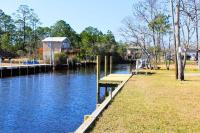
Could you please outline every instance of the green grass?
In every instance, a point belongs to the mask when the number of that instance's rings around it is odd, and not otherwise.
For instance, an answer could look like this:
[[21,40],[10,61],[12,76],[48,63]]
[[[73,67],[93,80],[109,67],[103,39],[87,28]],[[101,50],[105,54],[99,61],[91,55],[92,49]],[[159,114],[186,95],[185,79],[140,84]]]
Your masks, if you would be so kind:
[[181,82],[175,80],[173,71],[159,70],[154,75],[150,76],[133,76],[118,95],[115,98],[110,106],[104,111],[102,115],[96,123],[92,131],[92,132],[97,133],[112,133],[110,132],[119,133],[177,133],[200,132],[200,77],[195,76],[193,77],[186,77],[186,81]]

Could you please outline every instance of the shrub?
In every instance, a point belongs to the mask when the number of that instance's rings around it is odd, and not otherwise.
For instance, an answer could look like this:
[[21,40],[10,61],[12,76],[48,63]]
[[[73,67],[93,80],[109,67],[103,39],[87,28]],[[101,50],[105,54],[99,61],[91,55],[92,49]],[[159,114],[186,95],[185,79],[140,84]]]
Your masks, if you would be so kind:
[[63,52],[61,53],[57,53],[54,55],[55,59],[54,57],[55,61],[55,65],[57,65],[66,64],[67,62],[67,54]]

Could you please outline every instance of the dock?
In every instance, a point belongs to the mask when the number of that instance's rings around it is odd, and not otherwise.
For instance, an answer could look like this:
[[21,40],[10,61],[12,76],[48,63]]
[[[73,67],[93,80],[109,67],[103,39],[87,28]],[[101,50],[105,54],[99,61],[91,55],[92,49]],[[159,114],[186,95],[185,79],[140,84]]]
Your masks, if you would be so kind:
[[[100,76],[100,60],[98,56],[97,57],[97,70],[96,68],[97,76],[97,83],[96,90],[97,88],[96,101],[97,99],[96,110],[90,115],[86,115],[85,114],[84,121],[75,132],[76,133],[83,133],[87,132],[95,121],[104,110],[111,102],[112,100],[123,87],[126,83],[132,76],[132,74],[112,74],[112,57],[110,57],[110,74],[107,74],[107,57],[105,57],[105,62],[104,75],[101,79]],[[100,99],[100,89],[102,89],[105,88],[105,92],[104,97],[105,97],[104,101],[101,102]]]
[[103,85],[108,84],[112,84],[116,85],[117,83],[117,85],[123,83],[121,82],[127,81],[130,77],[131,76],[133,75],[131,74],[110,74],[104,77],[99,80],[99,84]]
[[19,64],[17,65],[12,65],[4,66],[0,66],[0,78],[7,77],[18,76],[22,75],[26,75],[40,73],[48,72],[52,70],[53,70],[53,65],[49,64]]

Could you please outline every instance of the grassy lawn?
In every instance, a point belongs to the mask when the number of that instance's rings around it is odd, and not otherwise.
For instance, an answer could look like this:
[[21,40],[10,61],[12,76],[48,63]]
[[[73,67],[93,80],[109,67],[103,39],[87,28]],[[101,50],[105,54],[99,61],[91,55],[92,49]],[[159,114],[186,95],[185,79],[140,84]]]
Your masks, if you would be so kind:
[[[143,76],[141,75],[132,77],[122,90],[115,98],[110,106],[104,111],[102,115],[96,123],[92,131],[92,132],[97,133],[133,133],[137,132],[154,133],[173,133],[200,132],[200,76],[186,76],[186,81],[181,82],[175,80],[174,75],[174,71],[161,70],[157,71],[156,70],[156,74],[149,76]],[[200,73],[199,71],[193,71],[193,68],[190,72],[187,67],[188,73]]]

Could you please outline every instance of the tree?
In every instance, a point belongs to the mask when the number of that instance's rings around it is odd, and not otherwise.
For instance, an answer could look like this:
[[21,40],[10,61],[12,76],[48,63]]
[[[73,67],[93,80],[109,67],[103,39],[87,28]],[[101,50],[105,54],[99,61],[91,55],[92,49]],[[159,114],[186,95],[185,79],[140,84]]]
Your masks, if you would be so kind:
[[23,41],[21,48],[23,50],[25,50],[26,44],[26,38],[27,36],[26,29],[30,24],[31,15],[33,14],[33,9],[30,9],[29,6],[25,5],[20,5],[15,15],[17,19],[16,22],[18,25],[19,34],[18,34],[20,37],[20,39],[22,35]]
[[79,37],[76,32],[72,29],[70,25],[68,24],[63,20],[61,20],[57,21],[52,27],[51,25],[51,31],[50,35],[56,37],[67,37],[70,41],[72,45],[72,47],[76,47],[75,48],[79,47]]
[[[196,31],[196,50],[197,50],[197,53],[196,53],[196,58],[198,60],[198,64],[200,64],[200,57],[198,53],[199,53],[199,19],[200,19],[200,17],[199,17],[199,11],[200,9],[198,8],[199,7],[200,1],[197,0],[192,0],[193,3],[192,4],[194,5],[195,31]],[[199,65],[199,68],[200,68],[200,65]]]
[[87,56],[92,55],[92,56],[96,53],[97,53],[98,48],[94,45],[97,43],[101,42],[103,33],[96,28],[90,26],[90,27],[85,28],[81,33],[80,35],[81,39],[81,51],[82,55],[86,55]]
[[38,48],[39,37],[37,35],[37,31],[36,31],[38,26],[41,24],[37,15],[38,14],[35,14],[32,10],[31,14],[32,13],[30,16],[30,26],[32,30],[30,33],[30,39],[29,43],[30,47],[33,51],[37,48]]
[[3,50],[11,52],[12,50],[13,44],[12,46],[12,41],[14,37],[15,27],[13,19],[11,18],[12,17],[6,14],[1,10],[0,11],[0,49],[4,49]]
[[[180,36],[180,26],[181,26],[180,24],[181,20],[180,22],[180,17],[181,9],[180,11],[181,5],[181,0],[171,1],[173,0],[169,1],[171,2],[172,17],[173,25],[173,30],[175,46],[175,56],[177,63],[177,79],[180,80],[184,80],[184,69],[182,57],[182,50]],[[174,8],[174,1],[176,6]]]
[[180,0],[177,0],[176,5],[176,11],[175,24],[175,28],[176,42],[178,50],[177,51],[177,55],[178,71],[178,80],[184,80],[184,74],[183,65],[181,53],[182,52],[181,49],[180,34]]
[[[170,17],[161,13],[157,15],[156,15],[154,19],[150,22],[149,23],[148,25],[150,29],[151,30],[155,32],[157,36],[157,46],[156,46],[157,48],[155,52],[156,52],[156,55],[154,56],[158,56],[161,54],[159,54],[161,51],[161,40],[163,40],[163,36],[170,30],[169,18]],[[156,57],[157,60],[159,58],[160,61],[160,57]],[[163,41],[162,43],[164,43]],[[164,44],[163,45],[164,47]]]
[[174,53],[175,59],[174,57],[175,63],[175,76],[177,80],[178,78],[178,68],[177,57],[176,52],[177,54],[177,46],[176,41],[175,37],[176,39],[175,30],[175,17],[174,8],[174,4],[173,0],[170,0],[171,13],[172,19],[172,23],[173,35],[173,39],[174,43],[173,41],[174,45]]
[[[160,53],[161,47],[160,42],[161,44],[161,39],[163,38],[164,34],[162,30],[165,30],[165,28],[168,28],[168,24],[167,19],[168,19],[168,15],[163,15],[164,14],[165,10],[165,4],[161,5],[160,3],[159,5],[159,0],[142,0],[140,1],[139,1],[133,5],[133,18],[129,18],[124,21],[124,26],[126,27],[121,28],[122,34],[126,39],[131,44],[139,45],[143,50],[143,51],[151,61],[152,62],[155,69],[157,69],[158,59]],[[164,26],[158,23],[162,23],[162,20],[167,23],[166,27],[161,27]],[[153,50],[147,51],[147,45],[150,49],[154,49]],[[159,35],[163,34],[162,35],[162,36]],[[162,15],[164,16],[163,18]]]
[[49,37],[51,33],[51,29],[48,27],[37,27],[36,31],[35,29],[36,35],[40,41],[47,37]]
[[106,37],[105,41],[106,39],[107,43],[113,44],[117,44],[115,38],[115,37],[112,32],[113,31],[108,30],[107,33],[106,35],[105,33],[105,39]]

